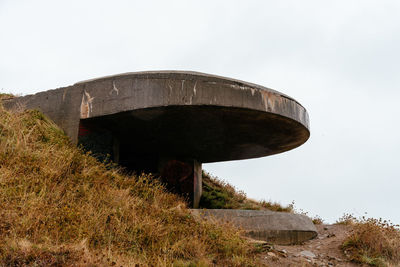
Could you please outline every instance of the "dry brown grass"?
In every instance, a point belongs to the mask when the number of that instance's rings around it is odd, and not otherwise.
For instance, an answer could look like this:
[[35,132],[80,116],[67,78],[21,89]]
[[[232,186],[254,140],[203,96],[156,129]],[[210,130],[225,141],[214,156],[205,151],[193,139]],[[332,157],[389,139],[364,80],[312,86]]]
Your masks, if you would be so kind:
[[222,266],[240,266],[257,265],[252,247],[239,236],[239,231],[229,225],[219,226],[203,221],[196,221],[190,214],[184,202],[176,196],[165,191],[164,187],[148,175],[130,176],[123,175],[115,166],[101,164],[89,155],[84,153],[69,143],[68,139],[58,127],[37,111],[28,111],[17,114],[12,114],[0,108],[0,266],[136,266],[207,266],[215,264]]
[[286,206],[282,206],[280,203],[262,200],[263,201],[258,201],[247,198],[246,194],[242,191],[237,189],[225,181],[218,178],[214,177],[207,173],[203,172],[203,192],[200,204],[200,208],[215,209],[233,209],[256,210],[268,210],[286,212],[293,212],[293,204]]
[[353,225],[357,223],[359,221],[353,214],[345,213],[344,215],[337,220],[335,224],[349,225]]
[[15,97],[13,94],[7,93],[0,93],[0,100],[11,99]]
[[311,218],[313,223],[313,224],[318,225],[320,225],[324,223],[324,221],[320,216],[316,215],[316,216]]
[[374,266],[400,266],[400,234],[399,225],[394,225],[390,222],[379,219],[367,218],[355,219],[354,216],[346,214],[339,222],[345,224],[353,226],[353,230],[349,236],[344,241],[342,245],[342,249],[344,252],[353,262],[364,263]]

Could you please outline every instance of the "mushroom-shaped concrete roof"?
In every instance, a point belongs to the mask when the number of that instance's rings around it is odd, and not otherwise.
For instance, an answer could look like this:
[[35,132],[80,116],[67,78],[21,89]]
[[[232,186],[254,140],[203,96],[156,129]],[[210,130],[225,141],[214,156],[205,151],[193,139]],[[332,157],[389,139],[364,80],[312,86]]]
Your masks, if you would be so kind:
[[303,144],[309,137],[309,123],[307,111],[296,100],[277,91],[259,85],[228,78],[196,72],[178,71],[152,71],[121,74],[80,82],[73,86],[81,88],[82,100],[80,107],[81,120],[106,128],[118,137],[123,147],[130,147],[133,153],[141,154],[152,151],[160,156],[166,155],[181,158],[192,158],[204,163],[262,157],[290,150]]

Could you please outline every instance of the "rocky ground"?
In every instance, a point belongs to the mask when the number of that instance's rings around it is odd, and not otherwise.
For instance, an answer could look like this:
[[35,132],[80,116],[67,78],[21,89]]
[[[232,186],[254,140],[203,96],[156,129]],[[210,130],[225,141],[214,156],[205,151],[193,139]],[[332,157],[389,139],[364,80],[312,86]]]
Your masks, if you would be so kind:
[[260,243],[261,246],[264,246],[265,252],[262,256],[263,257],[262,261],[268,266],[316,266],[324,267],[337,266],[349,267],[354,266],[362,266],[360,265],[349,261],[344,253],[340,249],[340,245],[348,234],[352,231],[352,227],[347,225],[317,225],[318,235],[315,239],[308,241],[301,245],[285,246],[276,245],[272,246]]

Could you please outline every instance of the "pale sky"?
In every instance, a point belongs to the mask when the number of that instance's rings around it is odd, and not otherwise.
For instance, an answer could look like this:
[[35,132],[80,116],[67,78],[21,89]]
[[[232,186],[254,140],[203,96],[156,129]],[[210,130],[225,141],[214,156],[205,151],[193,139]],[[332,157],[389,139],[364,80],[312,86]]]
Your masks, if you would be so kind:
[[206,170],[246,192],[249,198],[277,201],[287,205],[294,199],[296,207],[320,216],[328,222],[333,222],[346,213],[387,219],[400,224],[400,173],[399,168],[400,124],[400,0],[295,1],[232,1],[108,1],[0,0],[0,91],[23,95],[70,85],[81,80],[125,72],[152,70],[192,70],[239,79],[275,89],[296,99],[308,110],[311,124],[311,137],[303,146],[285,153],[264,158],[203,165]]

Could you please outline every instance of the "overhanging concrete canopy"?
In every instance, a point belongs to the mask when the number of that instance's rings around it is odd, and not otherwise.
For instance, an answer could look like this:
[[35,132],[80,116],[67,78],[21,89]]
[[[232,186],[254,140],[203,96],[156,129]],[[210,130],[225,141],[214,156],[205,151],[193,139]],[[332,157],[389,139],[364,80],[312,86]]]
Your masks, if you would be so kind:
[[166,72],[149,72],[131,73],[101,78],[77,83],[76,86],[83,86],[83,92],[80,118],[95,121],[115,130],[122,138],[131,142],[143,144],[143,149],[150,150],[154,147],[161,154],[165,154],[195,158],[204,163],[260,157],[287,151],[304,143],[309,137],[309,125],[307,111],[293,99],[274,90],[260,86],[231,79],[194,72]]
[[[79,136],[91,131],[108,131],[112,137],[111,143],[113,158],[128,167],[160,170],[166,160],[177,159],[195,161],[197,176],[201,173],[201,163],[244,159],[261,157],[283,152],[300,146],[310,137],[308,113],[297,101],[277,91],[258,85],[228,78],[195,72],[177,71],[153,71],[121,74],[80,82],[70,86],[4,101],[4,106],[9,109],[18,108],[39,109],[57,123],[70,137],[77,144]],[[201,178],[197,177],[197,181],[201,184]]]

